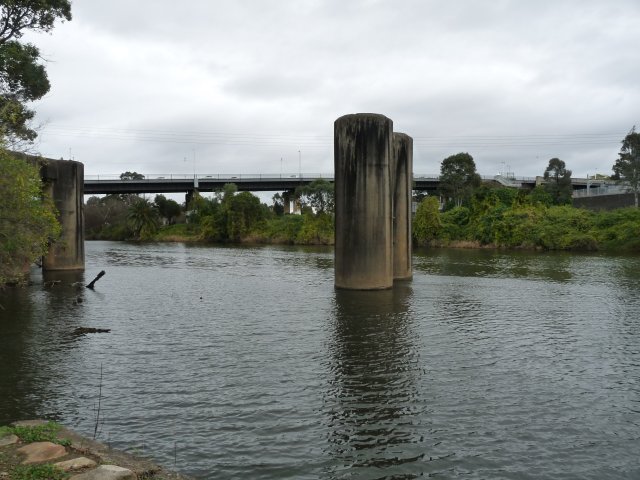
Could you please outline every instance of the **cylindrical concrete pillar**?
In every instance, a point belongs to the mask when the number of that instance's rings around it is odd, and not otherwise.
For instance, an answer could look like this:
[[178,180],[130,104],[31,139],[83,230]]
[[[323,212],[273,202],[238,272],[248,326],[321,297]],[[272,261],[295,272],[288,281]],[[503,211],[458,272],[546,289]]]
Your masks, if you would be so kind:
[[48,254],[43,258],[43,270],[84,270],[85,266],[84,257],[84,227],[83,204],[84,169],[82,162],[59,160],[47,160],[41,170],[46,192],[50,195],[58,211],[58,219],[61,225],[61,238],[50,246]]
[[393,200],[393,261],[394,279],[412,279],[412,261],[411,198],[413,183],[413,139],[408,135],[401,133],[393,133],[393,142],[391,168],[391,172]]
[[283,191],[284,214],[287,215],[291,213],[291,198],[293,194],[291,191]]
[[378,114],[353,114],[338,118],[334,125],[335,218],[335,284],[337,288],[370,290],[391,288],[393,284],[390,166],[393,124],[389,118]]

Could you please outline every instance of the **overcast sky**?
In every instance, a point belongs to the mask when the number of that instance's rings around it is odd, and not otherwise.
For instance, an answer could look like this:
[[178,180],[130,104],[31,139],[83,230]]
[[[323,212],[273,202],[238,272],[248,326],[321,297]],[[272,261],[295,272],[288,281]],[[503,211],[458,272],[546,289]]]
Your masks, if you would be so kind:
[[378,112],[394,120],[394,130],[414,137],[414,173],[437,173],[443,158],[464,151],[474,156],[479,173],[489,176],[508,169],[517,176],[541,175],[551,157],[561,157],[576,176],[610,172],[622,140],[634,124],[640,125],[640,2],[636,0],[595,1],[583,0],[476,0],[240,0],[226,1],[74,0],[72,21],[57,25],[51,35],[29,35],[46,60],[52,87],[47,97],[33,104],[42,130],[35,150],[50,158],[71,157],[85,164],[85,175],[116,174],[129,170],[149,174],[190,173],[298,173],[331,173],[333,169],[333,121],[346,113]]

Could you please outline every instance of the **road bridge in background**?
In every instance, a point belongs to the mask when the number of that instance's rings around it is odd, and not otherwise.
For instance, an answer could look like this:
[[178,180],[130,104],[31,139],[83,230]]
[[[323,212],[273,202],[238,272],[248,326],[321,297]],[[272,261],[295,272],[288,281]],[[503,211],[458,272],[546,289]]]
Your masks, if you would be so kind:
[[[333,174],[300,174],[154,174],[144,175],[144,179],[122,179],[117,175],[84,175],[84,195],[106,194],[177,193],[191,192],[197,190],[202,192],[219,191],[228,183],[235,183],[240,191],[290,191],[319,179],[334,182]],[[543,183],[542,177],[508,177],[498,175],[494,176],[482,176],[483,182],[494,182],[508,187],[533,189],[536,185]],[[414,190],[434,193],[438,191],[440,181],[438,174],[423,174],[415,173],[414,178]],[[600,179],[574,178],[572,181],[574,190],[582,190],[600,188],[615,182]]]

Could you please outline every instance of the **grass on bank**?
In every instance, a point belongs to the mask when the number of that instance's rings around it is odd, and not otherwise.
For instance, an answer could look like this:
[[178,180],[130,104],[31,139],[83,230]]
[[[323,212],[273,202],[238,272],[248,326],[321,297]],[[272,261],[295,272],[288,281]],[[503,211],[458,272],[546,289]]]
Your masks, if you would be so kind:
[[61,439],[56,436],[62,427],[55,422],[50,421],[45,424],[32,426],[19,425],[13,426],[0,426],[0,438],[6,436],[13,434],[17,436],[22,443],[45,442],[50,442],[65,446],[71,445],[71,441],[67,439]]
[[17,465],[11,472],[11,480],[67,480],[70,476],[61,469],[50,464],[43,464],[39,465]]
[[[0,452],[0,471],[6,471],[10,473],[10,480],[63,480],[69,478],[70,475],[58,468],[50,464],[26,465],[18,464],[18,457],[14,454],[8,454],[5,452]],[[57,436],[62,427],[58,424],[51,421],[43,425],[25,426],[21,425],[15,426],[0,426],[0,438],[11,435],[16,435],[24,445],[35,442],[50,442],[59,444],[67,447],[71,445],[71,441],[67,439],[60,439]]]

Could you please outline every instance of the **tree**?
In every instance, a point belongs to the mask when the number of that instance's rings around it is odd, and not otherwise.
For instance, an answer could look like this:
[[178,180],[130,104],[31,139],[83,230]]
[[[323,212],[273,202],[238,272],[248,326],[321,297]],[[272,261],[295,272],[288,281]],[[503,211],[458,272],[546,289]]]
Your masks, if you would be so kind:
[[26,103],[42,98],[51,89],[44,66],[39,63],[40,57],[37,47],[29,43],[21,43],[20,40],[27,30],[49,32],[57,19],[71,20],[71,5],[69,0],[4,0],[0,7],[0,136],[7,144],[15,148],[23,142],[32,142],[37,133],[28,126],[35,113],[27,108]]
[[636,133],[635,125],[622,142],[622,146],[618,158],[613,166],[614,178],[626,184],[629,191],[634,194],[634,205],[638,209],[638,195],[640,191],[640,133]]
[[120,175],[120,179],[123,180],[141,180],[145,178],[145,176],[136,172],[130,172],[128,171],[121,174]]
[[273,212],[276,216],[280,216],[284,215],[284,199],[281,193],[275,193],[272,198],[272,203],[273,201],[272,208],[271,206]]
[[230,240],[237,241],[248,234],[255,228],[259,221],[264,220],[264,211],[261,207],[260,199],[250,192],[245,191],[239,193],[226,196],[223,200],[222,205],[222,209],[225,215],[226,223],[226,233],[225,237]]
[[317,214],[326,213],[333,213],[335,204],[334,193],[334,185],[323,179],[318,179],[305,186],[299,187],[296,189],[296,193],[299,197],[302,204],[310,206]]
[[438,198],[434,196],[426,196],[420,203],[417,208],[415,216],[413,220],[413,236],[417,245],[428,244],[437,238],[442,228],[442,222],[439,209],[440,209]]
[[567,170],[565,162],[557,158],[551,158],[544,174],[544,178],[545,182],[544,187],[552,197],[555,205],[571,204],[573,189],[571,181],[571,170]]
[[143,239],[149,239],[158,231],[159,225],[159,216],[157,207],[144,198],[140,198],[129,207],[128,218],[136,238]]
[[16,283],[24,280],[30,264],[47,253],[50,242],[55,240],[60,232],[60,226],[56,219],[55,209],[50,198],[43,197],[42,184],[37,167],[30,165],[22,159],[15,158],[5,151],[0,149],[0,286],[9,283]]
[[158,209],[160,216],[165,219],[169,224],[173,223],[174,219],[180,215],[181,211],[181,207],[176,201],[171,199],[167,199],[164,195],[159,194],[155,196],[154,202]]
[[455,206],[461,206],[464,202],[468,201],[474,189],[478,187],[481,183],[481,178],[476,171],[476,166],[472,156],[467,153],[460,153],[446,158],[441,162],[440,177],[440,190],[444,197],[453,202]]

